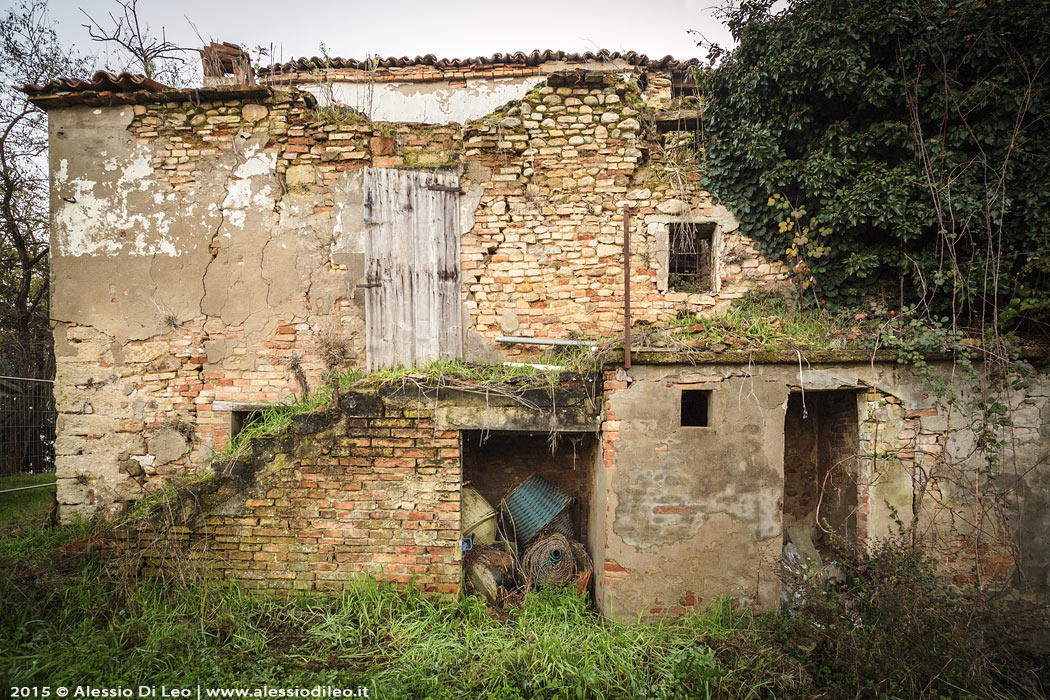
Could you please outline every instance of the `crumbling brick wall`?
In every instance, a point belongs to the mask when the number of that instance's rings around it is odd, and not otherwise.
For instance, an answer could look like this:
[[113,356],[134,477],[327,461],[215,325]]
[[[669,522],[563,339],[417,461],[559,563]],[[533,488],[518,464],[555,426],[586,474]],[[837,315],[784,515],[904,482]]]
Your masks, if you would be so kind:
[[[58,425],[58,493],[64,519],[105,507],[110,515],[161,486],[167,477],[195,469],[228,443],[233,413],[289,399],[323,383],[326,370],[320,349],[324,336],[338,335],[345,347],[344,367],[362,364],[364,347],[364,258],[361,181],[362,167],[453,168],[461,173],[462,295],[469,359],[497,360],[528,352],[527,347],[495,345],[498,335],[601,338],[620,334],[623,325],[622,208],[634,207],[632,278],[635,324],[672,319],[682,308],[700,311],[723,308],[751,287],[776,284],[786,276],[782,266],[768,263],[739,234],[733,217],[700,189],[694,173],[671,172],[636,88],[609,74],[557,73],[521,100],[486,118],[462,125],[377,124],[349,112],[319,109],[302,93],[254,88],[250,95],[231,91],[229,100],[183,97],[95,109],[76,107],[51,110],[56,245],[53,249]],[[689,294],[666,288],[666,228],[677,219],[715,222],[718,226],[719,286],[710,293]]]
[[[670,319],[683,309],[702,311],[723,308],[750,289],[775,285],[787,277],[784,266],[767,262],[739,235],[737,221],[700,188],[695,168],[679,168],[658,153],[645,107],[636,89],[607,75],[569,75],[553,77],[497,118],[465,126],[466,157],[473,167],[466,169],[471,184],[481,185],[481,195],[473,230],[463,238],[464,295],[476,331],[491,338],[503,334],[555,337],[576,333],[595,338],[620,333],[623,327],[623,208],[634,210],[632,233],[632,312],[635,322],[652,323]],[[716,254],[721,261],[717,293],[688,293],[665,288],[668,223],[678,220],[715,223],[720,229]]]
[[142,557],[145,573],[171,572],[174,567],[203,563],[207,571],[258,589],[339,589],[358,575],[366,574],[401,584],[412,583],[423,590],[456,593],[460,579],[459,519],[461,467],[458,431],[436,431],[432,413],[413,404],[395,405],[359,395],[346,397],[347,410],[300,416],[282,435],[255,441],[251,459],[222,468],[223,475],[195,485],[181,486],[154,505],[149,519],[136,520],[117,532],[121,546]]
[[[1011,409],[1011,426],[987,434],[979,418],[962,409],[972,388],[956,384],[956,406],[923,392],[921,404],[909,406],[900,397],[881,390],[867,391],[861,414],[857,528],[860,541],[872,540],[903,533],[928,547],[954,582],[996,588],[1012,582],[1037,595],[1050,596],[1050,557],[1046,555],[1045,537],[1046,517],[1040,505],[1047,498],[1040,486],[1047,460],[1046,424],[1041,417],[1049,407],[1044,375],[1027,391],[988,394],[988,400],[1005,400]],[[980,440],[988,441],[988,448],[978,446]],[[1003,440],[1002,446],[994,447],[995,440]]]

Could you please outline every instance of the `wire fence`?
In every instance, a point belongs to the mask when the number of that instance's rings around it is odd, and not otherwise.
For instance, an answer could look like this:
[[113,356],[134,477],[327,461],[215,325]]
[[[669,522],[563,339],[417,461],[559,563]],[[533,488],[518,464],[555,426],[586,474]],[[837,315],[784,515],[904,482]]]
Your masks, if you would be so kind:
[[56,416],[52,381],[24,378],[0,376],[0,476],[21,473],[54,471],[55,460]]

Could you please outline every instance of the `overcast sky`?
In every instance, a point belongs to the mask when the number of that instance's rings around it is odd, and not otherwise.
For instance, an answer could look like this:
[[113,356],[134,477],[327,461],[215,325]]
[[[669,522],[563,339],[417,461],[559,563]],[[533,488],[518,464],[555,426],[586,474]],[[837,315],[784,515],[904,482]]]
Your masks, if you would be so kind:
[[[712,9],[722,0],[618,0],[596,1],[506,0],[485,2],[449,0],[341,0],[311,0],[304,2],[261,0],[139,0],[139,14],[155,31],[164,26],[168,39],[186,47],[198,47],[201,43],[187,21],[192,21],[205,39],[238,43],[249,47],[273,45],[276,60],[318,55],[320,41],[328,45],[329,55],[350,58],[425,55],[460,58],[539,49],[549,49],[579,52],[604,48],[615,51],[634,50],[655,58],[669,54],[679,59],[706,56],[689,30],[700,31],[708,40],[725,45],[731,43],[728,31],[713,15]],[[81,7],[102,23],[109,11],[119,10],[114,0],[49,0],[50,12],[63,41],[77,45],[82,52],[101,53],[102,47],[88,39]],[[13,5],[17,0],[0,0],[0,5]]]

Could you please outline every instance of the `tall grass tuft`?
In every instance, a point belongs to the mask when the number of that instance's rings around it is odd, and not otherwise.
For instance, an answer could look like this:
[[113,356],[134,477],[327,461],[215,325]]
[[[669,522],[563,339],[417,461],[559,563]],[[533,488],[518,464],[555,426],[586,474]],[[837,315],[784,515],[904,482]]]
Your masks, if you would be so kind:
[[[564,587],[530,593],[506,621],[496,620],[477,597],[435,597],[367,578],[358,579],[339,595],[250,593],[232,583],[203,579],[130,579],[116,574],[88,549],[61,546],[91,533],[84,524],[0,542],[0,687],[57,685],[223,687],[368,686],[372,698],[405,700],[476,698],[645,699],[874,698],[1045,698],[1045,679],[994,646],[1002,628],[974,607],[963,607],[927,575],[926,564],[906,551],[878,550],[878,559],[845,565],[850,584],[845,590],[810,594],[811,602],[794,618],[772,613],[753,614],[721,599],[680,619],[654,624],[623,625],[600,617],[585,598]],[[1011,660],[1009,679],[994,663]]]

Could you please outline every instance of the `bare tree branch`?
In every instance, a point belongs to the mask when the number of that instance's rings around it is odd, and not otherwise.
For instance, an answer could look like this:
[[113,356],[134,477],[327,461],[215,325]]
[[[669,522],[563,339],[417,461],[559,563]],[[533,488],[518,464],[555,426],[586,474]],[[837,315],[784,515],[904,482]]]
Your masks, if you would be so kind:
[[178,72],[170,65],[164,67],[164,62],[171,61],[183,65],[186,61],[182,54],[191,50],[179,46],[167,40],[165,30],[162,26],[159,37],[153,34],[151,28],[140,20],[137,9],[138,0],[115,0],[121,9],[120,14],[108,13],[109,21],[112,26],[107,29],[83,9],[81,11],[90,23],[84,25],[93,41],[115,44],[130,55],[133,65],[149,78],[160,79]]
[[[48,378],[53,372],[53,355],[48,303],[49,251],[48,186],[45,155],[47,151],[46,115],[27,101],[23,94],[9,90],[0,91],[0,372]],[[24,0],[0,17],[0,79],[5,85],[42,84],[59,77],[84,75],[89,72],[88,61],[74,54],[60,44],[47,14],[46,0]]]

